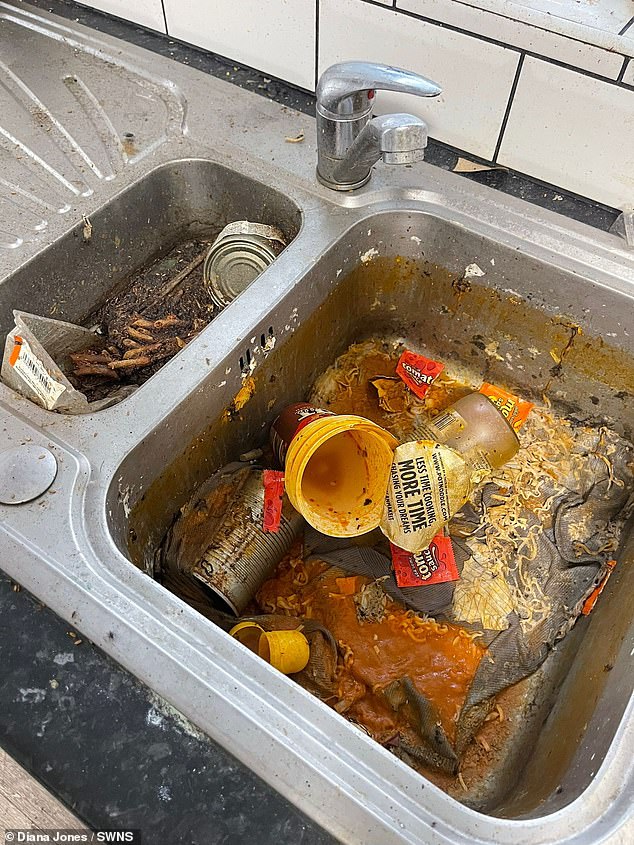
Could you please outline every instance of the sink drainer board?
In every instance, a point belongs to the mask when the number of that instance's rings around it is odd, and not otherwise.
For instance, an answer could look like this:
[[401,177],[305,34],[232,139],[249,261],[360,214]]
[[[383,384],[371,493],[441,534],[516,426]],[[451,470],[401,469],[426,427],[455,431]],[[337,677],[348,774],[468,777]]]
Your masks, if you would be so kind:
[[[618,345],[608,338],[629,303],[626,297],[432,215],[396,212],[377,214],[352,227],[312,268],[267,317],[253,341],[270,351],[253,359],[255,392],[237,413],[214,395],[212,377],[187,399],[127,455],[108,494],[109,528],[121,551],[147,573],[151,573],[154,552],[177,511],[208,475],[243,452],[264,442],[271,422],[285,405],[305,398],[316,377],[352,343],[370,337],[397,338],[451,367],[480,373],[484,380],[514,388],[526,398],[541,399],[545,391],[559,413],[598,425],[606,422],[628,438],[632,437],[633,338],[620,331]],[[629,670],[634,546],[631,542],[618,552],[619,566],[590,618],[580,621],[537,673],[512,690],[506,706],[511,726],[497,761],[461,800],[488,814],[511,818],[542,815],[575,800],[592,781],[608,751],[634,686]],[[222,365],[238,392],[251,351],[240,346]],[[132,512],[120,505],[120,490],[131,490]],[[289,331],[289,313],[296,319],[297,330]],[[368,747],[359,740],[359,754],[367,757]]]
[[[103,306],[116,294],[121,295],[134,284],[143,284],[144,272],[162,257],[174,255],[174,249],[198,241],[197,254],[230,222],[243,219],[274,225],[281,229],[290,244],[301,226],[301,215],[296,204],[272,188],[207,160],[190,159],[173,162],[156,168],[89,217],[89,231],[84,221],[7,279],[0,287],[0,345],[13,326],[13,309],[21,310],[91,327]],[[167,297],[166,314],[179,308]],[[177,266],[179,270],[195,256],[193,252]],[[152,309],[148,313],[152,320],[162,316]],[[195,271],[202,279],[202,266]]]

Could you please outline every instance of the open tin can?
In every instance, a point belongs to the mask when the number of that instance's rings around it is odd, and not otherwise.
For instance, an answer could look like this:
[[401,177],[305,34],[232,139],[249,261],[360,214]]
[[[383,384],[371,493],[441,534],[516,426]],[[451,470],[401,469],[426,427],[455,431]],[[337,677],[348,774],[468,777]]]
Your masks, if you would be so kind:
[[205,551],[193,567],[191,574],[219,597],[237,617],[241,614],[274,568],[289,550],[302,529],[304,522],[300,514],[293,509],[285,495],[279,529],[276,533],[265,533],[262,529],[264,513],[264,491],[262,470],[250,469],[243,472]]
[[215,305],[222,307],[227,305],[253,282],[255,278],[269,266],[287,245],[284,235],[278,227],[247,221],[235,221],[224,228],[213,243],[205,259],[203,267],[203,280],[211,299]]

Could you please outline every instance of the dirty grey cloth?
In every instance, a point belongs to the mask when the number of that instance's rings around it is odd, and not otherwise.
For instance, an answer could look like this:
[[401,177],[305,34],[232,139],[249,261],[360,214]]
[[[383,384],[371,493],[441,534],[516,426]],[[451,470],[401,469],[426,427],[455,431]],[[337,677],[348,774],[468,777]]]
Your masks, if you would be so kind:
[[[452,771],[494,705],[495,695],[533,673],[544,661],[556,642],[566,635],[581,613],[584,603],[608,571],[608,561],[615,558],[623,527],[634,510],[634,447],[612,431],[603,430],[582,432],[573,446],[570,471],[564,466],[557,481],[545,476],[540,486],[540,499],[549,506],[541,516],[526,507],[519,514],[526,526],[517,529],[517,542],[530,531],[535,534],[536,554],[529,566],[531,578],[536,578],[549,602],[548,613],[532,625],[510,612],[506,631],[484,631],[484,643],[489,646],[486,658],[481,661],[458,719],[455,748],[435,731],[433,716],[402,679],[395,691],[396,701],[405,696],[408,707],[417,706],[424,743],[420,748],[402,750],[428,764],[445,771]],[[379,540],[373,545],[350,545],[350,541],[324,537],[312,531],[305,538],[308,553],[349,572],[378,579],[388,595],[412,609],[445,618],[471,629],[483,629],[475,623],[467,624],[451,611],[456,582],[402,589],[395,584],[388,552]],[[502,488],[492,482],[479,489],[449,526],[459,572],[472,555],[472,545],[485,542],[481,516],[501,503],[495,498]],[[505,578],[514,591],[522,588],[517,569],[510,568]]]
[[[543,501],[553,497],[550,511],[536,535],[537,553],[530,565],[530,574],[541,583],[543,592],[551,600],[548,614],[533,626],[524,627],[516,614],[510,614],[508,628],[492,637],[486,658],[480,663],[459,718],[456,749],[460,756],[480,727],[498,693],[533,673],[544,661],[556,642],[565,636],[580,615],[585,601],[608,573],[608,561],[615,558],[622,530],[633,510],[634,498],[634,447],[613,432],[605,431],[585,434],[575,447],[577,455],[583,459],[583,470],[575,475],[565,475],[557,482],[546,478],[542,485]],[[494,506],[491,497],[497,486],[489,484],[480,491],[472,516],[476,516],[478,498],[481,506]],[[469,520],[468,508],[465,513],[461,527],[463,535],[473,528],[480,518]],[[529,528],[539,522],[534,513],[526,509],[524,513]],[[518,587],[512,570],[507,576],[513,587]]]
[[[359,545],[350,545],[348,538],[334,538],[323,535],[308,526],[305,536],[305,549],[308,557],[317,558],[352,574],[362,575],[376,579],[381,579],[381,586],[390,597],[415,610],[429,614],[439,614],[450,606],[453,594],[453,583],[436,584],[420,587],[399,588],[393,574],[389,552],[385,548],[386,543],[382,535],[375,537],[376,545],[371,546]],[[455,557],[460,572],[468,553],[461,550]]]
[[382,694],[394,712],[406,718],[408,723],[413,726],[423,742],[414,744],[399,736],[396,742],[391,742],[391,747],[395,750],[399,749],[421,763],[455,775],[460,762],[442,726],[439,714],[434,705],[416,687],[408,675],[394,681],[382,690]]

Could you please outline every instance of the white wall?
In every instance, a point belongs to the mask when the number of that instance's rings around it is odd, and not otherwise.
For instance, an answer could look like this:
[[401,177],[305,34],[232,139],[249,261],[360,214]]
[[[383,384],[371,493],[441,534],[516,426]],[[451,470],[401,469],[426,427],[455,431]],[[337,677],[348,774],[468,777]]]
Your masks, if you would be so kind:
[[336,60],[363,59],[403,66],[433,79],[443,86],[443,94],[434,101],[387,93],[378,93],[376,111],[411,111],[429,122],[430,136],[490,162],[505,166],[617,208],[634,202],[634,58],[634,8],[630,0],[582,0],[564,5],[554,0],[368,0],[140,0],[95,0],[85,4],[133,21],[314,92],[316,75]]

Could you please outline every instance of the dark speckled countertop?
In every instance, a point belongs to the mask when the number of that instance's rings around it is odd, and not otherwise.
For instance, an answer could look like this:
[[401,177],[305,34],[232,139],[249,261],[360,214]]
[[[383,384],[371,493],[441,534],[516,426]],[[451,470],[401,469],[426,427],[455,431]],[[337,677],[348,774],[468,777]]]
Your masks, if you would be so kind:
[[[0,745],[91,827],[140,828],[144,845],[242,845],[248,843],[279,845],[323,845],[335,841],[249,770],[88,641],[80,641],[69,625],[24,591],[18,590],[0,571]],[[309,114],[314,114],[314,96],[222,58],[65,0],[31,0],[31,4],[133,43]],[[601,229],[609,229],[618,212],[501,168],[464,176]],[[425,159],[443,169],[453,169],[461,152],[431,141]]]
[[164,701],[81,636],[24,590],[16,591],[11,581],[0,573],[0,664],[3,670],[0,691],[0,744],[92,828],[140,828],[143,845],[234,845],[326,845],[335,841],[228,753],[203,734]]

